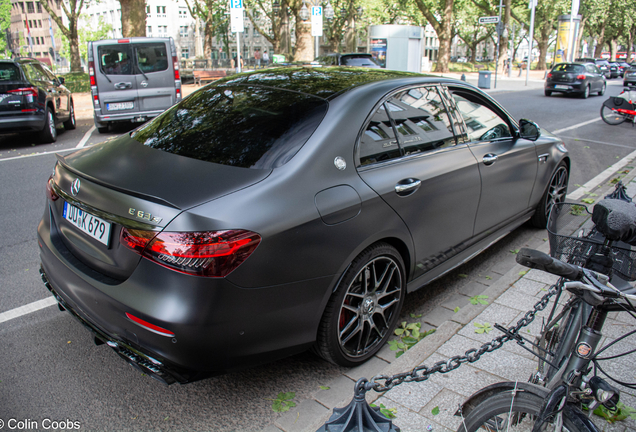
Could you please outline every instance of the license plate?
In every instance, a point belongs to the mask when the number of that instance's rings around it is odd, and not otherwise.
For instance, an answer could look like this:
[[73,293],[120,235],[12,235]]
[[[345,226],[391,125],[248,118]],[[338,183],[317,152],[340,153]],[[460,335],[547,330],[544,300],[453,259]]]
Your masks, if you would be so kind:
[[93,215],[66,202],[64,202],[63,217],[81,231],[107,246],[109,245],[111,226],[111,224]]
[[562,89],[566,90],[569,89],[569,86],[565,85],[555,85],[555,89]]
[[133,109],[134,107],[134,103],[132,102],[121,102],[119,103],[108,103],[107,102],[106,107],[108,111],[120,110]]

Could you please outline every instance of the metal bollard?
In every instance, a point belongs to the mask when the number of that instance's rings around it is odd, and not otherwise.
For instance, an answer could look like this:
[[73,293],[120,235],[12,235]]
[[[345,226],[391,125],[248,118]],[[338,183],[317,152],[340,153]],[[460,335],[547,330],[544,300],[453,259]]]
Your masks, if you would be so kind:
[[461,80],[466,82],[467,80],[465,74],[462,74],[460,80],[461,78]]
[[400,432],[400,428],[392,424],[392,421],[380,413],[378,407],[374,408],[370,407],[365,398],[366,392],[372,388],[370,382],[365,378],[361,378],[356,383],[354,387],[354,396],[352,401],[346,407],[333,409],[333,414],[325,424],[316,431],[319,432],[362,432],[371,431],[394,432]]

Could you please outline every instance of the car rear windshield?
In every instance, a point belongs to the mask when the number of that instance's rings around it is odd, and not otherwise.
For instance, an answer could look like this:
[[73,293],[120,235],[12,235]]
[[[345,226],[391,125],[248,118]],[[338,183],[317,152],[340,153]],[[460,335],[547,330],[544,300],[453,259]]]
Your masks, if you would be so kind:
[[576,64],[558,64],[553,68],[553,72],[563,72],[584,73],[585,71],[585,66]]
[[98,58],[100,70],[107,75],[131,75],[163,71],[168,69],[168,60],[167,51],[165,43],[159,42],[154,43],[132,44],[121,44],[103,45],[98,47]]
[[370,56],[362,56],[358,57],[350,56],[344,56],[341,60],[342,65],[355,66],[377,66]]
[[147,146],[182,156],[225,165],[247,168],[268,169],[279,167],[291,159],[317,128],[326,112],[328,104],[324,99],[301,93],[266,87],[236,85],[232,86],[218,85],[198,91],[171,108],[132,135],[135,140]]
[[18,68],[15,64],[11,63],[0,63],[0,81],[13,81],[20,80],[20,73]]

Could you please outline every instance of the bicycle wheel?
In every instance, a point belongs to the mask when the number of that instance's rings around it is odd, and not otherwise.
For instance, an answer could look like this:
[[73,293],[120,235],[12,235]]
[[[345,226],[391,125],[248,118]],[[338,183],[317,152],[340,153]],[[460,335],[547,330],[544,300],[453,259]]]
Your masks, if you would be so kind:
[[627,115],[619,113],[604,105],[601,108],[601,116],[604,122],[610,125],[617,125],[623,123],[627,119]]
[[538,355],[546,359],[548,362],[538,358],[538,373],[541,378],[543,385],[550,387],[550,383],[555,379],[558,371],[568,360],[573,351],[573,347],[576,342],[583,323],[583,318],[586,314],[586,306],[578,297],[577,299],[567,302],[562,311],[547,324],[542,330],[541,334],[538,339],[537,344],[542,350],[538,350]]
[[[457,432],[473,432],[479,430],[491,432],[499,431],[516,432],[532,432],[535,420],[543,404],[543,399],[537,395],[521,390],[515,392],[509,391],[498,393],[484,400],[478,405],[464,418]],[[582,430],[575,419],[570,418],[569,410],[565,409],[563,416],[563,424],[562,431],[575,432]],[[544,430],[554,431],[554,425],[544,425]]]

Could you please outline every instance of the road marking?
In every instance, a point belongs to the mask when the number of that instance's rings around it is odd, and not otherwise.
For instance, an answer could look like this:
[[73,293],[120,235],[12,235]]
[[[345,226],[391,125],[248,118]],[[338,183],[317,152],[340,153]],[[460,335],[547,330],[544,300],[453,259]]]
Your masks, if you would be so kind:
[[625,148],[634,149],[634,146],[624,145],[606,142],[605,142],[590,140],[583,138],[560,136],[559,138],[577,141],[587,142],[592,143],[611,146]]
[[590,120],[571,126],[565,128],[552,131],[552,133],[556,135],[557,134],[574,129],[602,120],[602,118],[599,118],[601,117]]
[[76,151],[78,149],[76,148],[72,148],[70,149],[64,149],[55,151],[36,153],[29,154],[27,155],[23,155],[7,158],[0,158],[0,162],[26,158],[45,155],[60,153],[72,151]]
[[621,169],[636,158],[636,150],[605,170],[570,194],[567,195],[567,198],[573,200],[578,200],[585,194],[591,191],[612,175]]
[[93,124],[92,128],[87,131],[82,139],[76,147],[77,149],[82,148],[83,148],[86,143],[90,137],[91,133],[96,130],[96,126],[94,125]]
[[53,297],[49,297],[44,299],[30,303],[26,305],[1,313],[0,314],[0,323],[8,321],[37,311],[53,305],[57,304],[57,302]]

